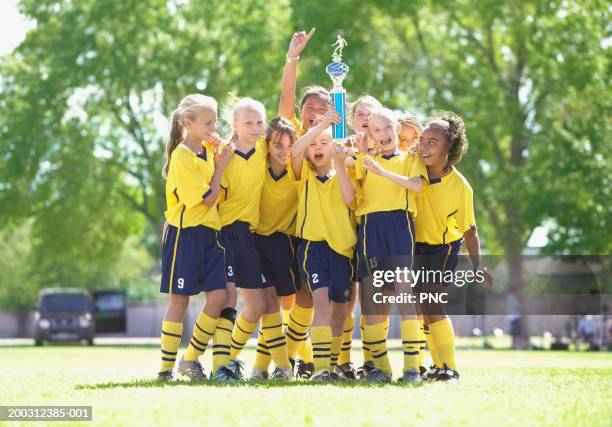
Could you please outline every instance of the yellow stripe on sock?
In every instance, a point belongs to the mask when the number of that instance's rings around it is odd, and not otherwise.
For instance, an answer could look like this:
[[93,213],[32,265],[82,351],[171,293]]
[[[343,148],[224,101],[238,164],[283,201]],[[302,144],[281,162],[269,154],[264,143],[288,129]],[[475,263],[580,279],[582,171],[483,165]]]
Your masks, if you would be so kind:
[[331,370],[331,352],[332,336],[331,327],[327,326],[313,326],[311,329],[311,333],[313,357],[313,361],[315,368],[315,372],[318,372],[322,370]]
[[364,330],[364,345],[367,345],[372,355],[375,366],[386,374],[390,376],[392,375],[392,371],[387,352],[386,337],[387,333],[384,322],[381,322],[373,325],[365,325]]
[[440,363],[454,370],[457,370],[455,353],[454,330],[450,318],[447,318],[433,323],[429,325],[429,330],[437,352]]
[[199,356],[203,354],[205,351],[209,341],[213,336],[217,326],[219,319],[212,318],[203,312],[201,312],[194,325],[192,337],[184,357],[184,360],[189,361],[197,360]]
[[172,370],[175,364],[183,330],[183,324],[178,322],[163,321],[161,331],[161,361],[160,372]]
[[355,320],[353,313],[350,313],[345,320],[344,327],[343,340],[342,344],[341,351],[338,361],[338,365],[343,365],[351,362],[351,354],[352,338]]
[[401,321],[401,335],[404,358],[404,364],[403,371],[405,372],[410,369],[418,371],[419,363],[419,352],[420,342],[419,337],[420,327],[418,319],[406,320]]
[[277,313],[264,314],[262,318],[262,331],[266,341],[269,352],[276,367],[290,367],[285,336],[282,329],[282,316],[280,312],[275,312]]
[[230,359],[235,360],[242,349],[246,343],[257,327],[257,323],[248,322],[241,313],[236,320],[232,333],[231,340]]

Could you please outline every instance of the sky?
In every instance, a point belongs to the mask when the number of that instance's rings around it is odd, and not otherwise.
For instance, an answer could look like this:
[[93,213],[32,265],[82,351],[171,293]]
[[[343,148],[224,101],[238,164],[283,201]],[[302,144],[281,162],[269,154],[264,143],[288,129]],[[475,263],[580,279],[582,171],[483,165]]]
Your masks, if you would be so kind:
[[0,56],[9,53],[24,39],[28,26],[28,25],[23,16],[17,11],[17,0],[0,0]]

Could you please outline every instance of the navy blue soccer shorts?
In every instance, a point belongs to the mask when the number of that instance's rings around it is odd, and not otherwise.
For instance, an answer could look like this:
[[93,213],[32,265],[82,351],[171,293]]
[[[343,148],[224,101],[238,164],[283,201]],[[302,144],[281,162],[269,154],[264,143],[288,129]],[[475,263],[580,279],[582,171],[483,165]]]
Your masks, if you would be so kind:
[[202,225],[180,229],[171,225],[168,225],[163,244],[162,263],[162,274],[160,292],[165,293],[183,295],[195,295],[201,292],[208,292],[226,288],[225,261],[224,252],[218,241],[218,232],[208,227]]
[[279,232],[276,232],[266,236],[255,234],[255,242],[259,255],[261,271],[265,279],[266,283],[274,285],[278,296],[286,296],[295,294],[300,286],[299,274],[297,266],[297,251],[299,244],[299,238]]
[[421,270],[422,279],[421,284],[425,283],[440,284],[449,284],[441,279],[447,271],[454,272],[458,264],[460,249],[464,239],[462,238],[458,240],[444,244],[435,244],[435,245],[419,242],[415,244],[415,255],[414,270],[417,271]]
[[237,287],[251,289],[261,289],[272,285],[265,283],[265,279],[261,271],[260,264],[259,255],[256,247],[254,235],[249,229],[249,224],[242,221],[236,221],[233,223],[222,227],[220,233],[220,241],[221,245],[225,250],[225,258],[227,273],[227,280],[230,282],[235,282]]
[[356,249],[357,271],[357,279],[360,280],[364,277],[371,276],[374,271],[385,270],[394,270],[398,267],[411,267],[414,248],[414,225],[410,213],[403,210],[395,210],[370,213],[363,216],[359,225]]
[[311,241],[303,240],[298,249],[298,265],[302,279],[307,285],[311,292],[327,286],[330,300],[337,303],[344,303],[350,300],[351,294],[351,279],[353,275],[353,268],[351,259],[336,252],[324,241]]

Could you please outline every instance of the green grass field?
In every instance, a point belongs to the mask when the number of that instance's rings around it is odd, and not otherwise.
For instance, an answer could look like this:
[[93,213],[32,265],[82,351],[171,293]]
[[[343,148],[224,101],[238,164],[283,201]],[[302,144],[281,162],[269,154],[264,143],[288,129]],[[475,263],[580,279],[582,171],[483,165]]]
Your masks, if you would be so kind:
[[[289,425],[378,425],[413,425],[424,426],[487,425],[612,426],[612,355],[608,353],[553,352],[543,351],[461,350],[458,356],[462,378],[458,384],[426,384],[418,388],[408,388],[395,385],[376,386],[352,385],[312,385],[298,381],[282,386],[270,383],[227,386],[195,385],[184,382],[164,385],[150,381],[158,367],[158,348],[151,346],[129,347],[95,347],[61,346],[39,347],[0,347],[0,405],[92,405],[94,422],[105,425]],[[401,352],[397,349],[390,352],[397,374],[401,368]],[[240,357],[250,366],[254,357],[253,347],[249,346]],[[360,352],[354,350],[354,360],[361,360]],[[205,367],[211,366],[205,357]]]

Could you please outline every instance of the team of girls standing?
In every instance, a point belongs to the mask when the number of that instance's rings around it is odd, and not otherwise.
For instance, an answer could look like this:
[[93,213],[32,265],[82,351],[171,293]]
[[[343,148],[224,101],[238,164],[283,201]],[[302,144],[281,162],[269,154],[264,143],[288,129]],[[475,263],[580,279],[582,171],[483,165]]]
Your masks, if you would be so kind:
[[[479,241],[475,226],[471,187],[455,167],[467,147],[464,125],[459,117],[449,112],[430,119],[425,127],[411,114],[398,117],[372,96],[362,96],[351,107],[351,125],[355,133],[344,147],[332,143],[330,126],[340,121],[330,102],[329,92],[320,86],[307,88],[299,104],[301,121],[296,117],[294,106],[298,58],[315,31],[295,33],[290,43],[283,72],[278,117],[266,125],[266,110],[261,103],[249,98],[238,99],[231,112],[232,135],[226,143],[216,133],[217,101],[204,95],[186,96],[172,115],[165,170],[167,207],[163,243],[161,292],[171,295],[162,326],[160,379],[172,380],[189,297],[204,291],[207,301],[194,325],[190,344],[178,364],[178,372],[196,381],[207,378],[198,359],[213,341],[211,378],[224,382],[242,379],[243,364],[237,356],[259,326],[256,359],[250,377],[253,381],[267,379],[269,364],[274,361],[273,379],[290,380],[295,376],[321,382],[358,377],[350,360],[356,296],[360,296],[364,363],[360,376],[371,381],[391,381],[392,373],[386,344],[391,305],[372,305],[372,272],[400,267],[452,270],[456,267],[460,245],[465,241],[475,269],[479,268]],[[404,355],[403,372],[399,380],[414,385],[424,379],[458,380],[452,324],[439,304],[399,304]],[[396,283],[382,290],[386,294],[445,291],[444,284],[428,282],[418,287]],[[423,366],[425,340],[434,360],[428,372]],[[245,304],[237,316],[237,288]]]

